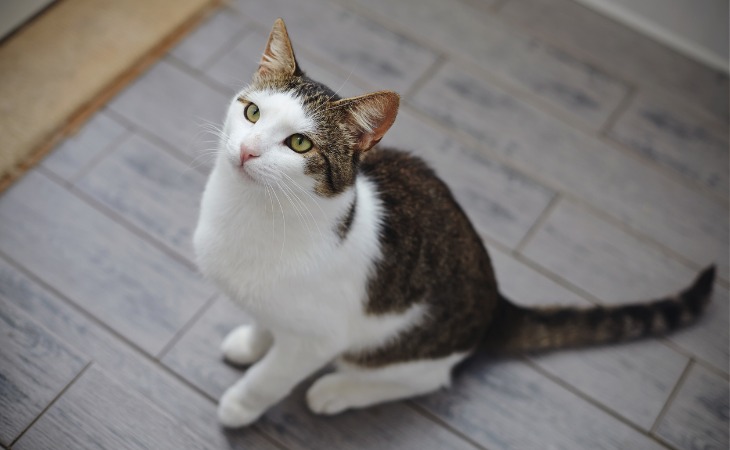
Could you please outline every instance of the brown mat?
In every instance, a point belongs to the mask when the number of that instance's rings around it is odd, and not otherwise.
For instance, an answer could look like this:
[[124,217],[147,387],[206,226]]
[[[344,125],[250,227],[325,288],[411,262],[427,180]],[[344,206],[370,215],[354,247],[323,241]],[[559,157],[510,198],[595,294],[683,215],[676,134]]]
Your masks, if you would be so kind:
[[99,107],[158,58],[218,4],[217,0],[62,0],[9,38],[0,47],[0,192],[35,163],[65,135],[75,130]]

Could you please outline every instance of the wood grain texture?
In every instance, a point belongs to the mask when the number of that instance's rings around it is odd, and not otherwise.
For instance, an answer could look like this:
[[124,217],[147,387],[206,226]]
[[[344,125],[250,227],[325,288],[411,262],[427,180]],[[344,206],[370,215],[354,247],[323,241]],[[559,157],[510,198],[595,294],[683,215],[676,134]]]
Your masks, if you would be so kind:
[[190,66],[199,70],[205,70],[220,51],[232,42],[251,25],[240,15],[228,8],[221,8],[209,17],[197,28],[182,40],[175,48],[171,50],[170,54]]
[[20,449],[61,448],[88,449],[94,448],[157,449],[208,449],[213,448],[191,434],[180,424],[163,413],[142,397],[129,391],[105,374],[102,370],[92,366],[81,377],[36,423],[18,442],[13,448]]
[[126,135],[126,128],[107,115],[103,110],[96,114],[74,135],[69,137],[64,141],[42,162],[42,166],[48,169],[60,177],[68,181],[74,179],[79,173],[83,169],[96,158],[108,151]]
[[40,274],[46,282],[149,353],[156,354],[212,294],[211,288],[186,266],[163,253],[75,197],[63,188],[42,175],[32,172],[0,198],[0,250],[28,269]]
[[565,350],[534,358],[535,362],[544,369],[617,413],[648,432],[656,420],[688,363],[689,359],[656,340],[647,340],[630,344],[575,350]]
[[248,323],[250,319],[244,314],[242,310],[225,298],[219,298],[174,345],[162,358],[161,362],[216,400],[225,390],[242,376],[241,369],[225,363],[220,348],[221,344],[226,335],[237,326]]
[[521,362],[501,360],[497,361],[488,361],[480,355],[468,362],[455,379],[452,388],[441,393],[425,397],[419,403],[451,425],[489,449],[625,449],[629,448],[658,449],[664,448],[650,439],[549,380]]
[[590,306],[589,302],[578,295],[514,258],[513,256],[506,254],[499,250],[492,248],[489,252],[494,268],[500,292],[517,304],[529,306],[563,305],[578,306]]
[[712,449],[723,450],[728,449],[728,423],[730,415],[728,380],[711,372],[699,365],[695,365],[656,430],[657,435],[675,447],[684,450]]
[[643,35],[577,3],[567,0],[509,0],[499,14],[512,24],[516,24],[532,33],[548,37],[551,41],[579,52],[584,57],[641,86],[660,85],[695,102],[725,121],[728,117],[728,76],[719,71],[707,67],[666,47]]
[[7,301],[4,294],[0,294],[0,362],[0,443],[7,446],[25,430],[32,422],[61,392],[82,370],[89,361]]
[[484,156],[478,150],[464,146],[452,137],[430,126],[403,107],[393,127],[383,140],[382,145],[402,149],[425,159],[437,173],[449,186],[460,204],[465,210],[478,231],[495,239],[510,247],[516,246],[547,206],[554,192],[526,176]]
[[199,197],[205,185],[205,177],[154,144],[137,135],[133,135],[89,173],[78,182],[78,187],[83,191],[116,212],[126,220],[153,236],[190,261],[194,261],[192,245],[192,237],[197,220],[199,207]]
[[220,124],[224,116],[229,98],[188,73],[179,69],[165,59],[155,65],[109,103],[108,108],[122,116],[136,126],[147,131],[161,139],[177,150],[188,156],[192,164],[211,144],[205,142],[211,139],[204,130],[206,123]]
[[[305,405],[305,392],[315,377],[311,377],[301,385],[281,403],[269,410],[255,426],[290,448],[295,449],[326,448],[374,448],[445,449],[473,448],[474,447],[444,429],[437,426],[401,402],[361,411],[347,413],[333,417],[314,416]],[[212,306],[163,358],[163,363],[216,399],[242,375],[245,369],[232,367],[223,361],[220,351],[220,343],[229,331],[248,320],[241,310],[226,299],[220,299]]]
[[246,449],[271,449],[275,448],[257,431],[253,429],[228,434],[222,430],[217,421],[215,404],[188,386],[175,376],[161,369],[158,364],[142,356],[97,323],[68,305],[38,285],[0,258],[0,295],[17,308],[22,310],[75,349],[80,354],[94,361],[94,365],[103,369],[117,381],[123,385],[128,392],[133,392],[147,399],[176,419],[181,425],[215,448]]
[[271,409],[260,424],[261,429],[274,437],[289,448],[299,450],[329,448],[354,450],[365,449],[451,450],[462,449],[476,449],[477,447],[422,415],[404,402],[389,403],[361,410],[349,411],[333,416],[317,416],[309,411],[304,400],[306,391],[310,383],[308,382],[302,385],[280,404]]
[[599,129],[627,92],[627,86],[596,67],[574,57],[527,34],[506,25],[491,14],[481,5],[470,5],[463,2],[444,2],[437,0],[408,0],[395,2],[386,0],[352,0],[400,28],[405,28],[411,34],[445,52],[449,56],[456,55],[500,78],[505,82],[537,97],[563,112],[595,129]]
[[689,285],[694,278],[695,272],[665,255],[619,228],[602,220],[583,208],[569,201],[560,201],[546,221],[523,250],[525,256],[584,290],[609,303],[621,303],[654,299],[675,293]]
[[633,149],[642,155],[675,172],[680,175],[705,186],[721,196],[728,197],[729,181],[730,154],[728,150],[728,129],[726,123],[722,123],[687,102],[672,98],[668,93],[655,94],[643,93],[634,97],[630,106],[620,117],[608,134],[614,139]]
[[[294,0],[274,0],[263,2],[248,0],[237,0],[232,5],[244,14],[259,23],[267,34],[277,17],[284,17],[295,52],[301,48],[340,67],[346,73],[355,72],[363,79],[380,90],[387,89],[404,92],[420,77],[437,58],[436,52],[420,45],[372,20],[326,0],[312,0],[305,3]],[[265,40],[256,47],[262,51],[265,46]]]
[[728,354],[730,343],[729,331],[730,327],[729,322],[730,314],[728,289],[716,284],[711,302],[703,315],[695,326],[677,332],[669,336],[669,340],[677,344],[682,349],[689,352],[696,357],[712,365],[721,371],[728,373],[729,358]]
[[620,150],[598,141],[551,117],[485,81],[471,76],[454,65],[443,67],[416,95],[414,102],[421,110],[448,125],[471,134],[488,150],[497,153],[542,180],[546,179],[562,191],[581,198],[635,230],[656,240],[701,265],[717,262],[721,274],[728,274],[728,229],[730,218],[727,207],[710,199],[698,192],[659,173],[647,164],[643,164]]

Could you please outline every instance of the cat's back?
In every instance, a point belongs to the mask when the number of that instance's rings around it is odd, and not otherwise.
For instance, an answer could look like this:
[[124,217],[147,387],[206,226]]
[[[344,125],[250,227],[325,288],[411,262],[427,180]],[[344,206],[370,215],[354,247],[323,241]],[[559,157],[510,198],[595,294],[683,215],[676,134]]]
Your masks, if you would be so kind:
[[459,267],[468,276],[491,278],[492,270],[490,261],[481,239],[448,187],[422,159],[407,152],[389,148],[375,148],[363,155],[359,169],[360,173],[368,178],[375,186],[384,211],[381,227],[381,244],[385,253],[385,260],[396,254],[401,262],[415,258],[425,260],[418,269],[434,271],[444,269],[439,264],[447,264],[453,267]]
[[460,241],[479,239],[467,217],[456,201],[447,185],[440,179],[432,168],[422,159],[408,152],[390,148],[381,148],[377,147],[363,155],[360,165],[360,172],[373,182],[377,188],[378,196],[386,211],[386,225],[397,228],[408,225],[420,225],[417,229],[409,232],[429,235],[442,235],[446,232],[456,233]]
[[[381,246],[384,256],[379,267],[381,274],[387,272],[389,276],[375,278],[371,285],[371,291],[382,290],[391,299],[406,304],[417,300],[413,293],[429,293],[429,297],[437,301],[441,295],[470,297],[483,295],[494,290],[496,285],[490,260],[480,238],[465,213],[456,201],[448,187],[422,159],[409,153],[389,148],[375,148],[363,156],[360,167],[360,173],[369,178],[376,187],[378,197],[384,210],[381,227]],[[378,286],[378,279],[388,280],[389,285]],[[371,294],[371,308],[374,300],[378,296]],[[382,306],[393,308],[392,304]]]

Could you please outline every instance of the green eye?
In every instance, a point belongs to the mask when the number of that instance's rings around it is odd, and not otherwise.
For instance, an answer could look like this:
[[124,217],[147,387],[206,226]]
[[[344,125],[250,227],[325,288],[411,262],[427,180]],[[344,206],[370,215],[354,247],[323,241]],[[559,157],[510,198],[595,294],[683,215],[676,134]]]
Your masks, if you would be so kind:
[[288,138],[285,142],[291,149],[299,153],[303,153],[309,151],[313,145],[311,140],[305,136],[301,134],[294,134]]
[[260,117],[260,113],[259,109],[257,105],[253,103],[249,103],[245,108],[244,113],[246,119],[253,123],[257,122]]

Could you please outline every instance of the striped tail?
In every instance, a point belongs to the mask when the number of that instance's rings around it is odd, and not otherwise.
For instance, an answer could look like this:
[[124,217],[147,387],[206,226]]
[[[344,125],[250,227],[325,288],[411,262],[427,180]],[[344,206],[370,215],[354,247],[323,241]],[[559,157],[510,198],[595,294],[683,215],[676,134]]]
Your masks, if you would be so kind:
[[668,333],[689,324],[698,318],[710,300],[715,274],[715,266],[710,266],[700,273],[691,286],[675,296],[650,302],[615,306],[600,306],[588,308],[554,307],[537,308],[521,307],[502,297],[496,309],[494,318],[484,340],[484,346],[487,351],[501,354],[506,353],[529,352],[619,342]]

